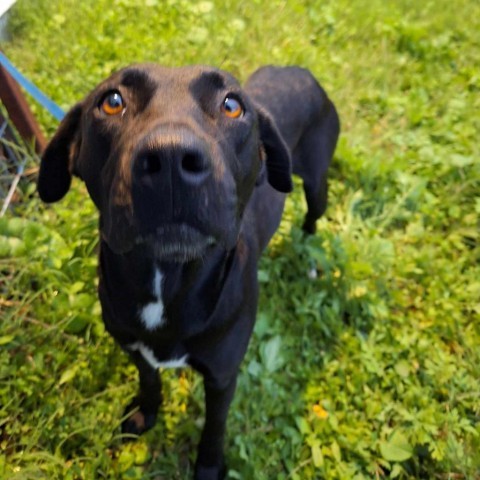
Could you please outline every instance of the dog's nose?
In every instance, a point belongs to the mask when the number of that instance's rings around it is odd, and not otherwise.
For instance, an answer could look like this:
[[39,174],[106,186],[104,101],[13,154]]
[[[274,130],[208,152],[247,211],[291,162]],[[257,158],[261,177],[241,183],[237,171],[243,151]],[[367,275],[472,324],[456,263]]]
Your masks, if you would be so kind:
[[139,178],[147,183],[153,182],[156,177],[164,176],[178,175],[179,179],[186,184],[192,186],[199,185],[211,175],[211,164],[203,151],[199,148],[192,146],[171,145],[169,146],[163,146],[145,150],[139,153],[135,161],[135,173]]

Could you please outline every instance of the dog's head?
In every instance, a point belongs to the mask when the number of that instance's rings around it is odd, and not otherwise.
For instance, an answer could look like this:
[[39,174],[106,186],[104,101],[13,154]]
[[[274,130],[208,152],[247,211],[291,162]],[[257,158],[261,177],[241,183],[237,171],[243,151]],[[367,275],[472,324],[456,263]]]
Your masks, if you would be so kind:
[[152,246],[158,258],[168,260],[190,259],[200,256],[209,245],[218,243],[228,248],[235,246],[243,211],[264,168],[269,182],[278,191],[287,192],[292,188],[289,152],[269,115],[255,106],[232,76],[220,70],[204,67],[165,68],[151,64],[130,66],[114,74],[94,89],[85,99],[70,110],[49,144],[42,158],[38,182],[38,193],[45,202],[53,202],[62,198],[69,189],[72,174],[81,177],[100,213],[100,227],[102,238],[115,253],[127,253],[141,242]]

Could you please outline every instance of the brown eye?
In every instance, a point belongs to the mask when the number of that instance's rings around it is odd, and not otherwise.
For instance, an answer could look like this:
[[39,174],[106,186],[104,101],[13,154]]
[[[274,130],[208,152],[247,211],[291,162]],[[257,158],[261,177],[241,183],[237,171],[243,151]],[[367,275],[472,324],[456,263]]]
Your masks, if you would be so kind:
[[242,106],[239,101],[232,97],[227,96],[224,101],[223,106],[222,104],[222,109],[226,116],[230,118],[239,118],[244,112]]
[[116,92],[112,92],[105,97],[101,103],[100,107],[103,112],[108,115],[116,115],[121,113],[124,109],[124,103],[120,93]]

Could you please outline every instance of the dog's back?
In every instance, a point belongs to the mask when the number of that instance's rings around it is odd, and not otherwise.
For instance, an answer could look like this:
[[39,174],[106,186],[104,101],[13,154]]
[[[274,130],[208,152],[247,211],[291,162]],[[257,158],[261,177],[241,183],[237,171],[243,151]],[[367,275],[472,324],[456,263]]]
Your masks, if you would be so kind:
[[293,172],[303,179],[308,209],[303,228],[308,233],[314,233],[316,220],[323,214],[326,208],[328,195],[327,170],[333,155],[339,135],[340,125],[337,111],[321,86],[308,70],[298,67],[265,66],[254,72],[246,83],[245,89],[258,107],[267,111],[275,121],[277,127],[290,150],[293,163]]
[[288,67],[266,66],[255,71],[247,81],[245,89],[254,101],[269,112],[274,119],[279,130],[290,149],[293,152],[301,137],[305,128],[318,122],[325,109],[325,105],[329,100],[324,91],[309,71],[299,67]]

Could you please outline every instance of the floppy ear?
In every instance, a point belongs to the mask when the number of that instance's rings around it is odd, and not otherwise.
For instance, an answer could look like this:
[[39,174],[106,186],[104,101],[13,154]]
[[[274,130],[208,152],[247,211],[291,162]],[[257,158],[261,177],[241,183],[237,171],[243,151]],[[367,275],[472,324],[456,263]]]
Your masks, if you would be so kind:
[[263,145],[266,155],[266,164],[268,183],[279,192],[288,193],[293,190],[291,157],[287,146],[270,115],[262,107],[257,107],[257,112],[259,121],[260,139]]
[[72,158],[75,150],[78,151],[75,144],[78,138],[82,108],[81,104],[77,104],[68,113],[61,123],[57,131],[51,140],[42,156],[37,185],[37,189],[40,197],[44,202],[51,203],[59,200],[66,194],[70,187],[72,172]]

